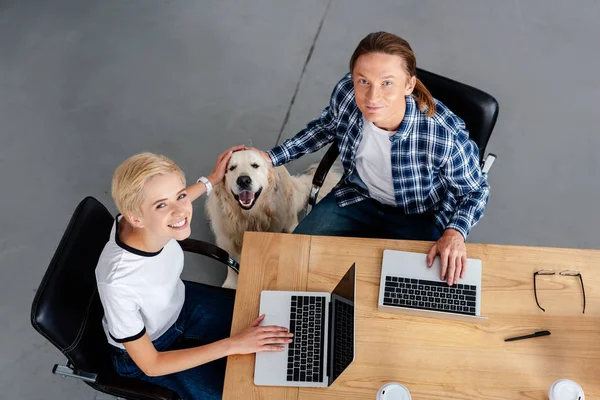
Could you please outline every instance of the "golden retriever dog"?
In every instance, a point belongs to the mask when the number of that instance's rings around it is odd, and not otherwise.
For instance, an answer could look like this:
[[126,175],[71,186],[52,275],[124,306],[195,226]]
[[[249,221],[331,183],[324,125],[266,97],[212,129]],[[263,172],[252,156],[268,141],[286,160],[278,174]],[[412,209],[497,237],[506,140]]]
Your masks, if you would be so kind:
[[[312,184],[313,176],[316,170],[316,164],[300,175],[292,176],[284,166],[273,167],[267,163],[259,153],[253,150],[236,151],[230,159],[224,180],[214,187],[212,194],[207,198],[206,208],[212,229],[216,237],[216,244],[228,252],[233,259],[239,260],[244,232],[249,231],[291,233],[298,224],[298,215],[307,205]],[[318,200],[327,195],[342,177],[337,170],[331,169],[319,193]],[[222,287],[236,288],[237,275],[229,268],[227,279]]]

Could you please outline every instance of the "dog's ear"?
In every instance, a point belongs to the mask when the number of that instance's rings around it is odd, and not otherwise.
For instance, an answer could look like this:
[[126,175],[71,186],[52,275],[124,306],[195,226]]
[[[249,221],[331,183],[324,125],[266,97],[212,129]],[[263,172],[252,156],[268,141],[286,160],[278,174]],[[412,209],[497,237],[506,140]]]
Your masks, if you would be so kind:
[[224,180],[213,186],[213,190],[211,196],[212,199],[217,201],[221,210],[221,213],[225,214],[234,210],[239,210],[240,208],[237,203],[227,186]]
[[213,186],[212,196],[213,195],[217,197],[217,198],[222,199],[226,198],[227,192],[225,182],[223,179],[222,181]]
[[268,187],[275,192],[279,191],[280,187],[280,177],[279,173],[274,169],[276,168],[269,167],[268,169],[267,167],[268,175]]
[[222,181],[214,185],[213,186],[212,192],[221,194],[221,193],[223,190],[224,184],[224,180],[222,180]]

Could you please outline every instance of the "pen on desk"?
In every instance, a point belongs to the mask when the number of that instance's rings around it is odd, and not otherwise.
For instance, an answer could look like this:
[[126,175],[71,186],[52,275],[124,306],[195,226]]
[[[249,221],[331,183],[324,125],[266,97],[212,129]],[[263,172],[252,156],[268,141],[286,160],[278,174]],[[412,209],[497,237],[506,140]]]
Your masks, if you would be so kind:
[[539,331],[532,334],[521,336],[505,339],[505,342],[507,342],[525,339],[539,337],[543,336],[547,336],[551,334],[549,330],[545,330],[543,331]]

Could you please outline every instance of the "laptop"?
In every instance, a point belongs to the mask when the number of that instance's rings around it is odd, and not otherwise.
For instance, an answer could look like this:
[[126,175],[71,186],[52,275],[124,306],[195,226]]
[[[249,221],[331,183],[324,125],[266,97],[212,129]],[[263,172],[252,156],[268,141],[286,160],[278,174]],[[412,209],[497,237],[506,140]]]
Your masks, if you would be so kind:
[[262,291],[260,301],[260,315],[265,314],[265,318],[260,325],[276,325],[286,327],[294,334],[293,340],[282,352],[261,352],[256,354],[254,381],[255,385],[270,386],[314,387],[329,387],[353,361],[355,353],[355,326],[356,272],[354,263],[331,293],[317,292]]
[[488,318],[481,316],[481,287],[482,265],[481,260],[475,259],[468,259],[466,272],[463,278],[459,279],[458,283],[451,286],[440,279],[440,258],[436,257],[431,268],[427,268],[426,254],[402,251],[384,250],[380,283],[380,290],[378,304],[378,309],[382,311],[429,317],[458,320],[470,322],[481,322]]

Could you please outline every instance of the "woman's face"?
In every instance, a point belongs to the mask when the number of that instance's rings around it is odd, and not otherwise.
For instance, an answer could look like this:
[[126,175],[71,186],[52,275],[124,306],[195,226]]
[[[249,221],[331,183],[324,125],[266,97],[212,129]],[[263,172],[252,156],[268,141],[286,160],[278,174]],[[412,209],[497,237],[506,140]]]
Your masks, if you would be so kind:
[[139,215],[129,218],[138,221],[134,226],[147,229],[155,237],[157,242],[167,242],[171,239],[183,240],[190,236],[191,232],[190,226],[193,212],[192,203],[188,197],[184,180],[180,174],[174,173],[167,173],[154,176],[144,184],[144,198]]
[[369,53],[360,56],[356,62],[352,74],[356,103],[365,118],[380,128],[390,131],[396,131],[403,120],[406,106],[405,96],[412,94],[416,81],[416,77],[409,77],[405,70],[404,61],[400,56],[380,53]]

